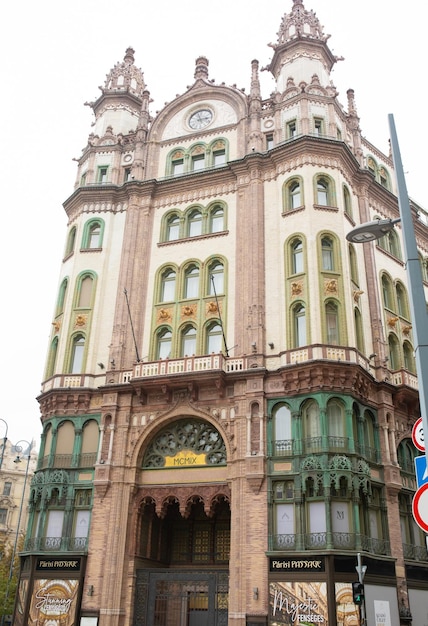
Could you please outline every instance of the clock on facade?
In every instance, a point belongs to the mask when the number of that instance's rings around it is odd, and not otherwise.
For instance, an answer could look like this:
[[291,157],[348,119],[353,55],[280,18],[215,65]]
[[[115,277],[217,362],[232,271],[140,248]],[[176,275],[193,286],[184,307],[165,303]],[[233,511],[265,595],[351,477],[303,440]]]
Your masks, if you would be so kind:
[[213,115],[211,111],[207,109],[201,109],[192,114],[189,119],[189,125],[192,129],[197,130],[201,129],[208,125],[212,121]]

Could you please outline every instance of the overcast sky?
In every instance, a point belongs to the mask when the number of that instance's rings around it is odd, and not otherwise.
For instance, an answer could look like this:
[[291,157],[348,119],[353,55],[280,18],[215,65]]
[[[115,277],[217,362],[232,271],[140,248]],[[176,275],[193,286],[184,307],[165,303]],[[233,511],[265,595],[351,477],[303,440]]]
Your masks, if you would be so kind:
[[[215,2],[158,0],[71,0],[20,0],[2,5],[0,49],[3,62],[2,73],[1,122],[2,219],[0,257],[2,276],[1,320],[3,353],[1,360],[1,418],[7,422],[11,441],[38,439],[41,429],[37,400],[44,367],[66,231],[66,216],[61,204],[72,193],[76,174],[75,158],[81,154],[91,130],[92,110],[83,103],[95,100],[109,70],[123,58],[127,46],[135,48],[135,62],[143,71],[152,99],[152,115],[193,83],[196,56],[205,55],[209,60],[209,79],[250,90],[251,60],[258,59],[262,68],[270,62],[272,50],[267,44],[275,41],[283,14],[291,10],[293,0],[219,0]],[[388,113],[394,114],[409,195],[426,209],[424,158],[421,151],[428,137],[424,104],[426,72],[425,23],[417,9],[395,8],[391,0],[361,0],[357,4],[337,0],[304,0],[305,8],[314,10],[328,35],[332,53],[346,58],[335,65],[331,78],[339,92],[339,101],[347,108],[346,90],[353,87],[363,135],[382,151],[388,153]],[[274,83],[268,72],[261,72],[264,99],[273,91]],[[4,424],[0,421],[0,436],[4,436]]]

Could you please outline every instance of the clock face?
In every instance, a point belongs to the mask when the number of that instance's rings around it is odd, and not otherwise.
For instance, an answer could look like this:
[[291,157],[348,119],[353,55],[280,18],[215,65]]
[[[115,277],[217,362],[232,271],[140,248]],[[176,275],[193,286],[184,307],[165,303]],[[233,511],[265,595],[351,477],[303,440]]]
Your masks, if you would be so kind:
[[211,111],[207,109],[202,109],[192,114],[189,120],[189,125],[192,129],[197,130],[201,129],[208,125],[212,121],[213,115]]

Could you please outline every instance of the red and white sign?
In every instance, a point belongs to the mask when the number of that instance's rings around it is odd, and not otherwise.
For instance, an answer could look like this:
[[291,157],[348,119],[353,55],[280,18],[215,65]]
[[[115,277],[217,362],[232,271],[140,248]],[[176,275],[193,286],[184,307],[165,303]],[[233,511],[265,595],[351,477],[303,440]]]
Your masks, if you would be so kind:
[[419,487],[414,496],[412,503],[412,510],[413,516],[415,520],[418,525],[424,532],[428,532],[428,483],[426,483]]
[[425,450],[424,434],[423,429],[422,417],[420,417],[415,423],[412,430],[412,440],[415,446],[419,451],[424,452]]

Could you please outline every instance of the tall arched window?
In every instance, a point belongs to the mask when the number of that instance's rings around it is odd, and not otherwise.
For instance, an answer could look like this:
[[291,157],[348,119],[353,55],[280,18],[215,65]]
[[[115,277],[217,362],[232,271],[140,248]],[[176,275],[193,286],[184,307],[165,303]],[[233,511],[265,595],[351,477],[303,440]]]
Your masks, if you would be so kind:
[[76,237],[76,233],[77,231],[75,226],[73,226],[70,230],[68,235],[66,247],[66,256],[67,256],[74,252],[75,243]]
[[89,230],[88,247],[89,248],[93,249],[94,248],[99,248],[100,246],[100,238],[101,230],[100,225],[99,223],[95,223],[93,224],[92,224]]
[[191,237],[198,236],[202,234],[202,213],[198,210],[194,210],[189,213],[187,220],[187,236]]
[[181,335],[181,357],[187,356],[191,356],[196,354],[196,329],[192,326],[188,326],[183,329]]
[[90,420],[84,424],[82,431],[82,440],[80,461],[79,466],[82,467],[91,467],[95,465],[97,450],[98,452],[99,434],[99,428],[98,423],[94,420]]
[[184,298],[194,298],[198,297],[199,293],[199,268],[196,266],[192,266],[187,269],[185,273]]
[[330,202],[329,195],[329,181],[323,177],[319,177],[317,180],[316,187],[317,195],[317,199],[316,203],[321,206],[329,206]]
[[81,333],[75,335],[72,339],[71,355],[70,368],[70,373],[77,374],[82,373],[84,356],[85,344],[85,336]]
[[273,411],[274,437],[275,453],[279,454],[287,451],[291,451],[292,447],[291,415],[291,411],[287,405],[283,404],[275,407]]
[[157,345],[156,356],[157,360],[169,358],[171,353],[172,343],[172,334],[170,330],[166,328],[160,330],[157,336]]
[[293,315],[294,335],[293,339],[294,347],[297,348],[307,345],[306,330],[306,313],[305,306],[301,303],[297,303],[293,308]]
[[217,354],[222,351],[223,341],[222,327],[216,321],[208,326],[206,336],[206,354]]
[[166,241],[172,241],[179,239],[180,224],[180,220],[178,215],[173,215],[168,218],[167,222],[166,233]]
[[89,275],[86,275],[81,278],[78,288],[78,293],[77,308],[89,308],[91,305],[92,299],[93,281],[93,277]]
[[348,216],[352,218],[352,207],[351,196],[348,187],[345,185],[343,185],[343,193],[344,211]]
[[394,370],[398,370],[400,367],[400,360],[399,343],[397,337],[391,332],[388,337],[389,355],[389,369]]
[[164,302],[175,301],[176,272],[171,269],[166,269],[162,275],[161,282],[161,296],[160,301]]
[[332,271],[335,269],[334,264],[334,253],[333,242],[330,237],[324,236],[321,240],[322,265],[322,269],[326,271]]
[[303,425],[304,435],[306,442],[306,448],[320,448],[321,429],[320,416],[318,404],[313,400],[306,403],[303,408]]
[[303,201],[302,184],[300,178],[293,178],[285,183],[284,190],[284,204],[285,210],[290,210],[297,209],[303,206]]
[[171,157],[171,172],[172,176],[176,176],[182,174],[184,171],[184,152],[181,150],[177,150]]
[[355,337],[356,341],[356,346],[359,351],[363,353],[365,352],[364,338],[362,321],[361,314],[358,308],[356,306],[354,309]]
[[304,271],[303,246],[303,242],[299,239],[295,239],[291,245],[292,263],[292,270],[293,274],[300,273]]
[[70,467],[72,463],[72,457],[74,449],[75,435],[75,431],[73,423],[67,420],[61,423],[58,428],[57,435],[55,453],[55,467]]
[[355,250],[353,245],[349,244],[348,248],[350,268],[351,279],[354,283],[354,284],[358,286],[359,282],[358,271],[357,260]]
[[407,295],[405,287],[398,281],[396,284],[396,291],[397,305],[398,309],[397,311],[400,316],[409,319],[409,311]]
[[403,346],[404,368],[410,372],[416,374],[416,367],[413,347],[409,341],[404,341]]
[[215,233],[220,232],[224,230],[224,210],[222,206],[216,205],[210,212],[209,216],[210,232]]
[[344,439],[345,435],[345,415],[343,406],[337,399],[333,399],[328,402],[327,407],[328,432],[330,437],[335,438],[334,447],[342,447],[345,443]]
[[221,262],[214,262],[209,268],[208,277],[209,281],[208,288],[208,294],[211,295],[217,294],[216,295],[224,293],[224,268]]
[[65,301],[68,285],[68,280],[66,277],[62,282],[59,290],[57,302],[56,312],[56,316],[60,315],[63,313]]
[[86,250],[93,249],[98,249],[102,247],[103,232],[104,228],[104,224],[103,220],[97,219],[95,220],[93,219],[86,222],[84,226],[82,241],[82,249]]
[[394,302],[392,290],[392,283],[389,277],[385,274],[383,274],[381,279],[382,289],[383,303],[385,308],[393,310],[394,306]]
[[338,308],[336,304],[330,301],[326,303],[325,307],[326,325],[327,336],[326,339],[328,344],[333,345],[339,345],[339,321]]
[[58,350],[58,337],[56,336],[53,340],[50,347],[46,372],[46,378],[50,378],[55,372],[55,368]]

